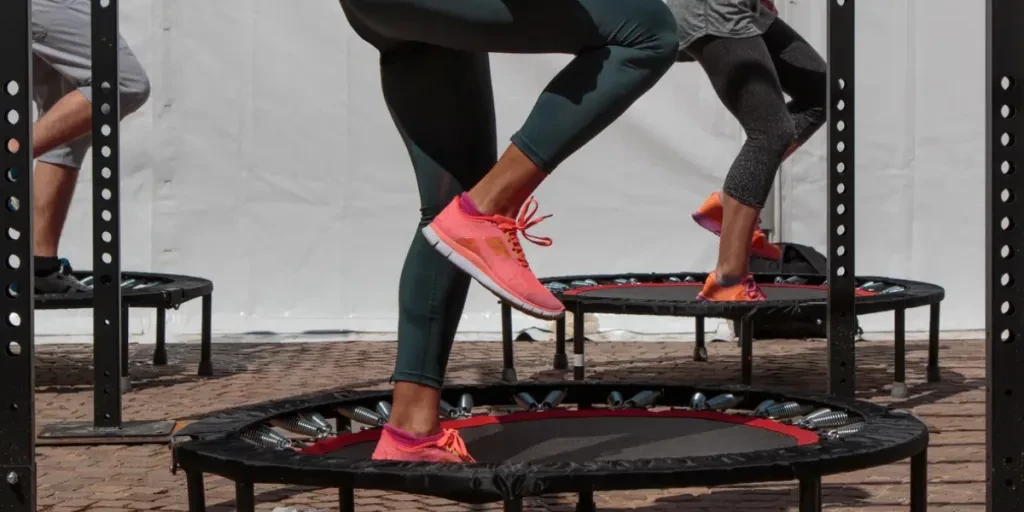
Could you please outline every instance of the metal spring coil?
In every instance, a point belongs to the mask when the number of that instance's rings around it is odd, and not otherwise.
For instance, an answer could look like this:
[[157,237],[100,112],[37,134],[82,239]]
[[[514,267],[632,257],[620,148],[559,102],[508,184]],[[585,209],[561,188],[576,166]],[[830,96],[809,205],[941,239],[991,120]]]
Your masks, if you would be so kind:
[[241,438],[256,445],[279,450],[285,450],[291,448],[291,442],[279,433],[267,426],[263,425],[251,428],[241,431]]

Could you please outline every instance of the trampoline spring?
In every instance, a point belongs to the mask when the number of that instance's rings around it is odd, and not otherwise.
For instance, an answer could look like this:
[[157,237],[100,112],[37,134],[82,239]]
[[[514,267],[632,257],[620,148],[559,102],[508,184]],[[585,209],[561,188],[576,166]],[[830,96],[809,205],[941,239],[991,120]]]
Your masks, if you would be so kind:
[[91,286],[91,282],[93,281],[93,276],[88,276],[80,280],[80,283],[87,286]]
[[849,416],[846,412],[840,411],[834,411],[819,416],[812,419],[804,419],[799,426],[815,430],[826,428],[836,428],[841,427],[849,422]]
[[782,284],[785,282],[782,276],[776,276],[774,280],[774,283],[777,284]]
[[898,285],[894,285],[886,288],[877,293],[880,295],[887,294],[899,293],[905,291],[904,287]]
[[804,422],[816,419],[816,418],[827,414],[831,412],[831,409],[827,408],[820,408],[806,415],[799,421]]
[[791,418],[800,415],[802,408],[798,403],[790,401],[777,404],[767,408],[764,415],[769,418],[777,420]]
[[516,404],[522,409],[529,411],[535,411],[539,405],[536,401],[533,396],[526,392],[520,392],[515,394],[513,398]]
[[333,427],[324,416],[317,412],[308,412],[304,414],[308,419],[329,432],[333,432]]
[[261,446],[278,450],[288,450],[291,446],[291,442],[282,435],[266,425],[259,426],[243,430],[241,434],[242,439],[248,442]]
[[612,391],[608,396],[606,400],[607,405],[611,408],[616,409],[622,407],[624,399],[621,393],[617,391]]
[[559,282],[551,282],[544,285],[550,291],[555,293],[562,292],[569,290],[571,287],[563,283]]
[[623,408],[646,408],[652,406],[661,393],[660,391],[645,390],[637,393],[623,404]]
[[677,277],[673,276],[667,279],[668,282],[674,282],[678,283],[683,281]]
[[473,412],[474,404],[473,397],[469,393],[465,393],[460,396],[458,404],[459,411],[461,416],[467,417],[471,417]]
[[696,282],[696,279],[691,276],[687,276],[683,281],[689,283]]
[[690,401],[690,408],[697,410],[703,410],[706,408],[706,404],[707,400],[705,395],[700,392],[695,392]]
[[375,408],[375,412],[379,415],[386,421],[390,419],[390,417],[392,406],[388,401],[382,400],[376,404]]
[[863,422],[859,422],[853,424],[842,426],[833,430],[831,430],[825,433],[825,438],[832,440],[837,439],[858,433],[860,431],[867,425]]
[[311,437],[318,440],[327,437],[330,433],[329,429],[324,429],[311,420],[300,415],[274,418],[270,420],[271,425],[292,432]]
[[881,282],[870,281],[861,285],[860,288],[867,291],[878,291],[884,289],[886,286],[886,284]]
[[562,403],[566,395],[566,390],[553,390],[548,393],[542,401],[539,407],[540,410],[550,410],[555,408]]
[[341,409],[340,412],[349,419],[362,424],[370,426],[383,426],[387,421],[375,412],[363,406],[357,406],[352,409]]
[[616,284],[622,285],[629,284],[639,284],[639,281],[635,278],[618,278],[614,280],[615,285]]
[[598,286],[598,283],[592,279],[586,279],[584,280],[578,280],[570,282],[570,288],[587,287]]
[[440,416],[443,418],[454,419],[458,417],[460,413],[460,410],[454,407],[449,403],[441,398],[439,404]]
[[737,397],[730,393],[726,393],[714,397],[704,403],[707,409],[717,411],[730,409],[741,403],[743,399]]
[[807,283],[807,279],[799,276],[792,276],[784,280],[784,284],[792,284],[801,285]]
[[773,399],[766,399],[756,406],[752,413],[756,416],[761,416],[765,414],[765,411],[776,403]]
[[123,288],[130,287],[135,284],[136,281],[133,279],[127,279],[121,283],[121,287]]

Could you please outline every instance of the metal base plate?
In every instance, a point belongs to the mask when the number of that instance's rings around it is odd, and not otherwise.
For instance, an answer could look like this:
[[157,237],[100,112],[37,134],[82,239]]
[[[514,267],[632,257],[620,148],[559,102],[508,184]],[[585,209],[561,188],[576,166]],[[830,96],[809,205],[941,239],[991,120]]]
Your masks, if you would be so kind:
[[37,445],[86,445],[109,444],[167,444],[176,425],[176,421],[129,421],[122,423],[121,428],[98,428],[91,422],[68,422],[49,425],[42,429],[37,439]]

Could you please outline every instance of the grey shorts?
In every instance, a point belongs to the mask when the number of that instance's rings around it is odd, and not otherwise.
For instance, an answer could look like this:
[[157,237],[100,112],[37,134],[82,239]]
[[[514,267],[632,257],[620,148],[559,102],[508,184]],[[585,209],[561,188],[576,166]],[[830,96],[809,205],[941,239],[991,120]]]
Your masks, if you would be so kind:
[[[87,99],[92,100],[91,76],[91,45],[90,0],[32,0],[33,76],[34,99],[41,117],[64,96],[76,90],[80,91]],[[119,79],[121,116],[125,116],[138,109],[148,98],[150,88],[149,79],[138,60],[124,40],[119,37]],[[91,136],[84,135],[41,156],[39,160],[57,165],[79,169],[91,144]]]
[[683,50],[699,38],[708,35],[731,38],[743,38],[761,35],[776,20],[776,15],[759,0],[664,0],[676,19],[679,39],[679,49]]

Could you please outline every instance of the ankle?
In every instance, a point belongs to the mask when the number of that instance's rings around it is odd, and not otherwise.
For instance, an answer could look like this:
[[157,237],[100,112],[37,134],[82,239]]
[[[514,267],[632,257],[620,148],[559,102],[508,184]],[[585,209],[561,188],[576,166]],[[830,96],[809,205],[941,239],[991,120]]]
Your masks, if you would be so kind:
[[733,286],[740,283],[748,275],[747,271],[742,269],[720,268],[716,268],[714,272],[716,282],[721,286]]
[[392,419],[387,425],[392,429],[396,430],[405,435],[416,438],[421,438],[430,437],[438,434],[442,431],[438,422],[416,422],[404,421]]

